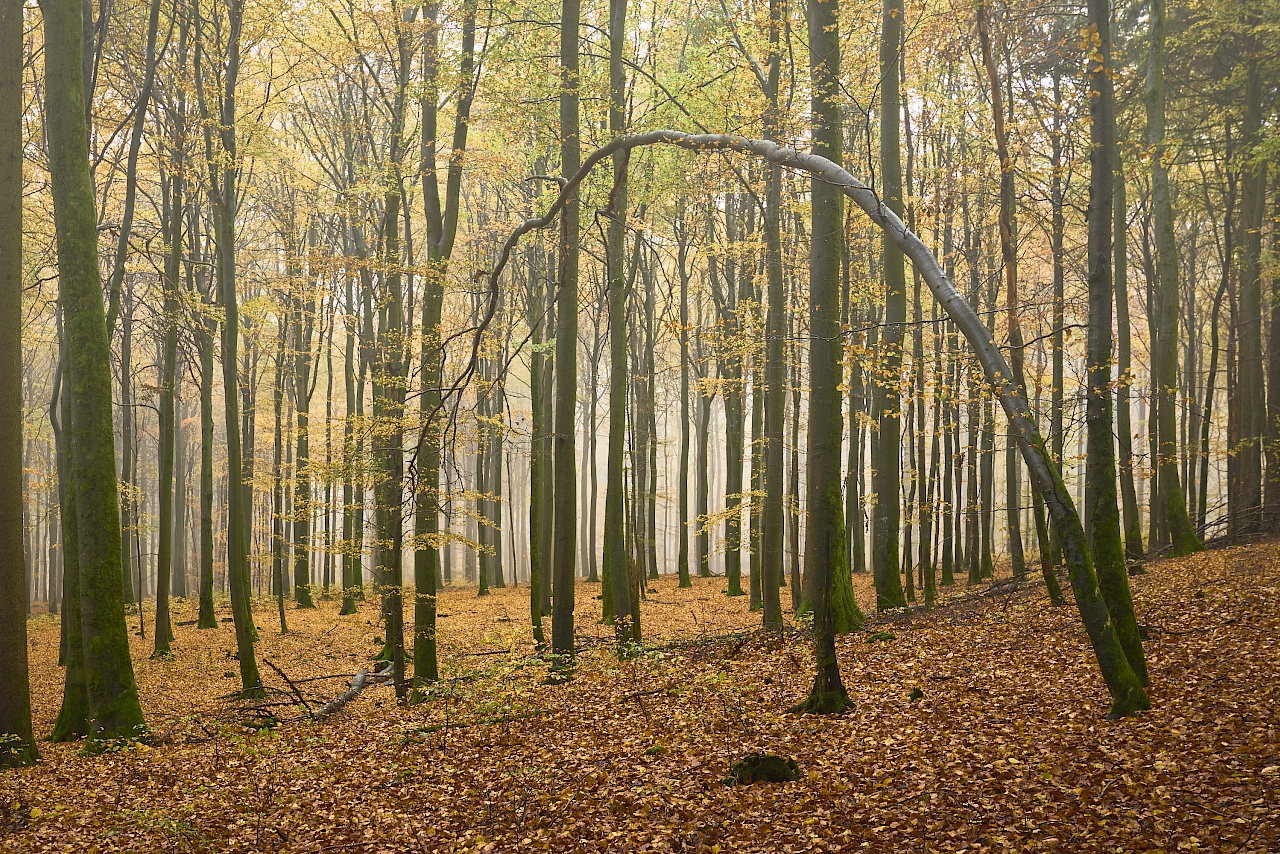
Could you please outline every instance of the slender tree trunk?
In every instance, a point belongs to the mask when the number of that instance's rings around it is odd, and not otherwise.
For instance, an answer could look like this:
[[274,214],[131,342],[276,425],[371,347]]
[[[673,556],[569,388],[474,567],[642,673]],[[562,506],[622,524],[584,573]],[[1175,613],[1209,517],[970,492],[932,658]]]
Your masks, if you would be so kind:
[[41,758],[33,734],[28,676],[26,554],[24,541],[23,424],[24,406],[13,404],[22,401],[22,251],[23,145],[22,140],[24,33],[22,4],[8,3],[0,7],[0,400],[8,402],[0,413],[0,590],[0,645],[6,652],[0,656],[0,762],[0,768],[29,765]]
[[1133,383],[1131,367],[1131,329],[1128,298],[1127,218],[1128,214],[1125,174],[1118,150],[1113,209],[1114,255],[1114,284],[1116,297],[1117,349],[1117,362],[1116,415],[1119,456],[1118,463],[1119,483],[1122,501],[1125,550],[1126,559],[1131,562],[1141,561],[1145,553],[1142,535],[1141,514],[1134,483],[1133,433],[1130,411],[1130,389]]
[[286,544],[284,530],[285,509],[284,504],[285,489],[282,467],[285,425],[282,419],[286,371],[286,343],[290,323],[287,302],[278,321],[278,333],[275,364],[275,378],[273,392],[274,433],[272,467],[271,549],[272,561],[272,591],[276,599],[281,634],[287,633],[287,618],[285,610],[286,584]]
[[[1113,289],[1112,274],[1112,193],[1115,171],[1113,158],[1116,147],[1113,92],[1107,65],[1111,56],[1109,0],[1089,0],[1089,32],[1098,39],[1089,67],[1092,153],[1088,220],[1089,326],[1087,347],[1088,389],[1086,397],[1087,454],[1086,471],[1086,503],[1090,517],[1090,545],[1104,600],[1126,659],[1142,685],[1148,682],[1145,660],[1134,615],[1120,535],[1111,396],[1110,390]],[[1168,335],[1176,336],[1176,329],[1168,329]]]
[[[312,499],[312,477],[310,469],[310,402],[313,390],[311,349],[315,317],[314,285],[303,271],[303,265],[311,263],[299,257],[292,260],[295,272],[293,286],[307,289],[304,295],[293,293],[290,298],[293,303],[292,344],[293,369],[291,374],[296,420],[296,444],[293,492],[293,558],[294,600],[298,608],[314,608],[310,562]],[[302,237],[294,229],[293,241],[295,254],[302,252]],[[309,243],[314,243],[314,231],[310,231]]]
[[[841,343],[839,324],[840,265],[843,253],[844,205],[841,190],[817,178],[811,182],[810,327],[810,400],[808,418],[807,522],[804,578],[813,604],[816,677],[808,698],[796,708],[809,713],[841,713],[851,704],[841,679],[834,643],[835,634],[849,631],[863,619],[852,593],[848,567],[841,487]],[[840,43],[837,0],[814,0],[808,11],[814,154],[840,164],[842,139],[839,93]],[[889,11],[896,0],[887,0],[885,21],[892,20]],[[889,553],[890,565],[897,572],[896,555]],[[892,102],[895,117],[898,103],[895,92]],[[896,61],[889,67],[896,82]]]
[[[256,634],[250,601],[247,505],[241,441],[240,383],[238,374],[239,318],[235,260],[236,255],[235,218],[237,206],[238,168],[236,158],[236,90],[240,65],[240,37],[243,14],[242,0],[231,0],[227,9],[229,21],[225,60],[219,76],[217,138],[216,146],[199,64],[195,69],[205,130],[206,157],[209,167],[209,187],[213,210],[216,284],[224,316],[222,327],[222,351],[226,446],[228,461],[226,506],[227,530],[227,585],[230,589],[242,689],[247,696],[262,693],[254,649]],[[197,64],[205,48],[198,44],[196,52]]]
[[[628,153],[622,152],[613,159],[613,183],[608,211],[607,253],[610,382],[603,564],[610,583],[616,641],[621,646],[629,641],[640,642],[640,626],[638,620],[632,623],[633,606],[625,534],[624,480],[627,398],[627,280],[624,258],[628,204],[627,181]],[[619,135],[625,132],[625,77],[622,52],[626,42],[627,0],[610,0],[610,102],[609,117],[611,134]],[[566,28],[571,5],[574,18],[573,68],[577,66],[576,49],[577,1],[566,0]],[[575,94],[572,121],[574,132],[574,168],[577,164],[577,107]],[[566,112],[569,108],[562,99],[562,126],[566,126]],[[566,159],[564,175],[572,175]],[[562,66],[568,68],[566,57],[562,54]],[[639,462],[633,456],[633,471]]]
[[690,422],[692,415],[690,408],[690,367],[688,289],[690,275],[688,269],[688,237],[686,219],[687,209],[682,201],[676,222],[677,262],[680,285],[679,300],[680,417],[680,440],[678,486],[678,532],[677,571],[679,588],[692,587],[689,562],[689,482]]
[[[1266,415],[1263,382],[1262,325],[1262,244],[1268,162],[1256,154],[1262,139],[1264,77],[1255,37],[1250,37],[1253,48],[1245,68],[1244,114],[1242,126],[1246,160],[1240,176],[1243,267],[1239,288],[1239,312],[1235,326],[1238,342],[1237,349],[1236,386],[1228,399],[1235,404],[1238,440],[1230,450],[1236,460],[1236,479],[1229,489],[1236,495],[1235,509],[1229,516],[1232,534],[1238,537],[1254,537],[1263,530],[1262,449]],[[1280,520],[1279,507],[1275,519]]]
[[74,741],[88,734],[91,715],[85,675],[85,658],[81,612],[78,539],[77,535],[78,519],[71,455],[70,417],[71,405],[70,379],[63,368],[69,361],[60,299],[57,314],[60,353],[53,398],[50,405],[50,420],[54,431],[58,473],[58,498],[62,529],[63,572],[60,664],[65,666],[62,703],[49,739],[55,742]]
[[[872,567],[876,588],[877,610],[900,608],[906,605],[899,574],[900,482],[901,395],[899,389],[899,375],[901,371],[903,330],[906,320],[906,290],[905,269],[902,252],[888,237],[883,237],[881,251],[886,291],[884,328],[880,340],[883,357],[873,388],[873,407],[878,424],[877,438],[873,452],[874,509],[872,515]],[[882,194],[887,204],[900,218],[903,212],[902,171],[899,136],[901,101],[899,86],[899,55],[905,11],[901,0],[884,0],[880,49],[880,72],[881,94],[880,149]]]
[[1158,271],[1157,313],[1161,332],[1155,344],[1159,348],[1156,404],[1157,418],[1160,509],[1169,530],[1170,543],[1174,555],[1183,555],[1204,549],[1188,517],[1178,469],[1176,405],[1178,382],[1177,335],[1179,314],[1178,261],[1164,137],[1165,92],[1164,83],[1165,0],[1151,0],[1150,12],[1151,30],[1145,98],[1147,102],[1147,141],[1153,152],[1151,159],[1152,200]]
[[173,565],[175,443],[177,439],[175,404],[177,373],[177,358],[178,290],[180,283],[182,256],[181,237],[184,207],[183,178],[175,169],[169,177],[166,225],[166,239],[169,246],[164,275],[164,318],[159,409],[159,538],[157,554],[157,584],[156,625],[154,635],[154,656],[163,657],[170,655],[170,642],[173,636],[169,613],[169,598]]
[[[560,276],[557,300],[556,372],[554,454],[554,511],[552,551],[554,556],[552,649],[555,653],[573,658],[574,650],[574,598],[576,515],[575,426],[577,387],[577,351],[579,234],[579,201],[575,190],[566,205],[562,216],[559,267]],[[560,108],[561,168],[565,177],[575,175],[580,165],[578,51],[580,20],[580,0],[563,0],[560,35],[560,61],[561,75]]]

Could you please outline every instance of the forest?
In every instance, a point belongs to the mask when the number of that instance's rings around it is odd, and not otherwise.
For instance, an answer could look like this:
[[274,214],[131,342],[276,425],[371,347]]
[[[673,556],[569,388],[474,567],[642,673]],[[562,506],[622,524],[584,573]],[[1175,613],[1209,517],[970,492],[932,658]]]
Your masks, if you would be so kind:
[[359,852],[1280,851],[1280,47],[1280,6],[1269,0],[426,0],[0,0],[0,852]]

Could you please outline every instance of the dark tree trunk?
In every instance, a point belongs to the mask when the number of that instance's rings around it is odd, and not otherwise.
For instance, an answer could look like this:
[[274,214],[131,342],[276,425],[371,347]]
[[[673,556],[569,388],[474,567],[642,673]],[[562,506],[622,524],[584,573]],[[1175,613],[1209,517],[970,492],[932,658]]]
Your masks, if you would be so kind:
[[[843,686],[835,650],[835,633],[849,631],[862,620],[850,586],[841,489],[841,344],[839,317],[840,266],[843,253],[844,198],[839,189],[817,178],[811,182],[810,325],[810,394],[807,453],[807,520],[804,581],[812,601],[816,676],[808,698],[796,708],[809,713],[842,713],[851,702]],[[808,11],[814,153],[840,164],[842,141],[839,89],[840,48],[837,0],[815,0]],[[887,0],[885,22],[900,23],[901,6]],[[847,587],[849,596],[842,602],[837,597]],[[897,61],[888,65],[895,80]],[[896,560],[890,552],[892,570],[896,577]],[[897,30],[893,34],[896,58]],[[892,111],[897,114],[896,92]],[[890,17],[894,7],[899,15]]]
[[95,203],[90,173],[83,68],[82,6],[73,0],[45,0],[41,4],[44,22],[47,133],[53,193],[59,276],[64,321],[70,403],[69,468],[75,501],[80,623],[91,750],[106,748],[116,739],[141,737],[146,731],[130,658],[123,600],[119,504],[115,466],[110,367],[110,347],[102,298],[102,282],[98,263]]
[[[872,545],[871,564],[876,588],[877,610],[901,608],[906,605],[899,572],[901,416],[899,379],[902,363],[903,328],[906,322],[906,289],[905,268],[902,251],[886,236],[882,238],[881,256],[886,290],[884,328],[880,338],[882,363],[873,383],[873,409],[878,425],[872,463],[875,500],[872,516]],[[887,205],[900,217],[904,211],[900,143],[900,114],[899,63],[905,10],[901,0],[884,0],[880,46],[881,109],[880,128],[881,191]]]
[[1113,291],[1112,270],[1112,225],[1115,137],[1113,86],[1107,66],[1111,55],[1109,0],[1089,0],[1089,30],[1099,38],[1094,59],[1090,59],[1091,167],[1088,221],[1089,329],[1087,347],[1088,389],[1086,399],[1087,452],[1086,473],[1086,504],[1090,518],[1090,545],[1102,595],[1124,654],[1142,686],[1148,682],[1145,661],[1134,614],[1120,534],[1112,413],[1113,399],[1110,393]]
[[6,651],[0,657],[0,744],[0,768],[29,765],[41,758],[33,734],[28,676],[27,585],[25,558],[23,496],[23,406],[14,404],[22,400],[22,208],[23,190],[22,93],[24,54],[22,4],[8,3],[0,7],[0,401],[7,401],[0,413],[0,590],[0,646]]

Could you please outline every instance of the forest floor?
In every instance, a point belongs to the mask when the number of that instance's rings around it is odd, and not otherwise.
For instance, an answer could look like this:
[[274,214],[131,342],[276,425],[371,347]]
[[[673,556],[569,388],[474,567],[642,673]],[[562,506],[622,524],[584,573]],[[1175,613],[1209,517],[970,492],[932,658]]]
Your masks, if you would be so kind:
[[[1051,608],[1040,585],[956,588],[937,609],[877,622],[837,643],[853,711],[837,718],[788,715],[810,686],[813,654],[802,631],[763,635],[744,598],[726,598],[723,578],[695,579],[693,590],[678,590],[674,576],[658,580],[642,609],[647,652],[622,662],[610,650],[611,627],[598,625],[598,588],[582,585],[577,592],[580,652],[574,677],[564,685],[544,685],[549,666],[533,655],[526,589],[505,589],[479,600],[472,589],[447,589],[440,597],[441,684],[418,706],[398,707],[390,685],[376,684],[321,724],[300,719],[257,732],[239,725],[244,712],[223,697],[237,688],[232,627],[197,631],[192,604],[179,603],[173,660],[150,660],[151,640],[133,637],[134,664],[155,744],[88,758],[74,745],[40,744],[44,759],[37,767],[0,774],[0,852],[304,852],[605,851],[746,852],[991,850],[1263,852],[1280,850],[1280,544],[1268,543],[1156,563],[1132,582],[1139,621],[1147,626],[1153,710],[1133,720],[1107,721],[1108,699],[1074,607]],[[272,602],[257,603],[261,655],[285,672],[312,707],[339,694],[379,646],[376,604],[341,618],[332,599],[313,611],[288,610],[290,634],[280,636]],[[37,732],[48,733],[58,710],[62,682],[56,617],[31,620],[31,676]],[[755,750],[796,758],[799,782],[729,787],[722,782],[734,761]],[[292,690],[269,666],[262,673],[277,699]],[[300,705],[272,707],[279,718],[303,716]],[[859,602],[872,603],[868,579],[856,579]]]

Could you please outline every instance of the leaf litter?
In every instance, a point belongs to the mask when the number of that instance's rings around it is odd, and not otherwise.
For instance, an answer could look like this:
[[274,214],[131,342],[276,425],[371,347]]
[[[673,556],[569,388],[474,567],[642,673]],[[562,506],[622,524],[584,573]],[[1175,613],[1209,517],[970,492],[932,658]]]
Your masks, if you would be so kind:
[[[879,618],[836,644],[854,711],[836,718],[786,714],[808,691],[813,658],[803,626],[765,635],[745,599],[723,596],[723,579],[695,579],[692,590],[679,590],[673,577],[652,582],[642,613],[645,651],[621,661],[612,651],[612,627],[598,624],[598,586],[577,588],[578,659],[572,680],[551,686],[527,625],[527,588],[501,589],[482,599],[464,587],[440,593],[441,680],[417,706],[397,707],[391,686],[375,681],[339,712],[317,723],[307,713],[343,691],[381,645],[376,602],[363,602],[357,615],[339,616],[337,600],[321,600],[315,611],[289,610],[290,634],[280,636],[269,601],[258,603],[259,654],[279,668],[263,667],[275,720],[247,727],[244,705],[227,698],[237,687],[231,624],[197,631],[193,603],[177,603],[173,660],[154,661],[132,615],[134,665],[155,743],[88,758],[76,746],[41,743],[43,763],[0,776],[0,851],[9,852],[564,852],[1069,851],[1280,851],[1280,692],[1276,656],[1280,625],[1280,544],[1260,544],[1157,563],[1131,581],[1153,679],[1153,710],[1133,720],[1106,721],[1107,697],[1073,607],[1052,608],[1038,585],[955,588],[935,610]],[[31,680],[37,732],[48,733],[58,710],[62,683],[55,616],[31,620]],[[731,786],[722,783],[734,763],[755,752],[796,759],[798,782]],[[857,576],[859,601],[871,602],[869,578]]]

